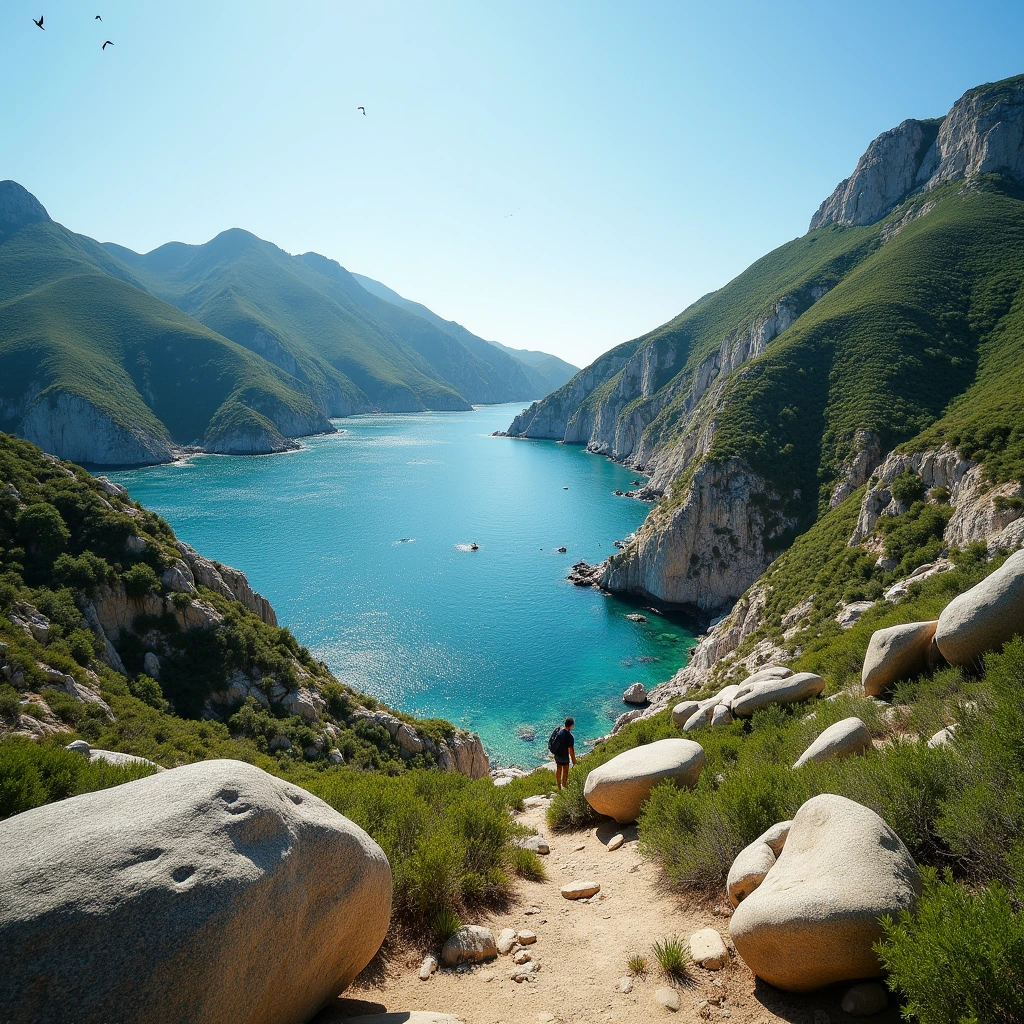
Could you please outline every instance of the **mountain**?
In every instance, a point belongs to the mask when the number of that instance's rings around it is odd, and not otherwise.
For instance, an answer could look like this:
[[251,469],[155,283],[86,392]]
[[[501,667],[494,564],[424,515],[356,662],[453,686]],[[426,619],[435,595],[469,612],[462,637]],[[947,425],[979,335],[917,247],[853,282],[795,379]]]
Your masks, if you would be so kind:
[[353,274],[354,279],[367,291],[428,321],[461,343],[481,359],[497,368],[524,389],[516,398],[534,394],[545,395],[560,387],[575,375],[580,369],[556,356],[544,352],[515,349],[480,338],[458,323],[444,319],[422,304],[405,298],[382,283],[359,274]]
[[63,457],[94,464],[140,464],[167,461],[186,446],[217,453],[265,454],[298,447],[293,438],[333,430],[328,417],[378,411],[466,410],[473,404],[530,399],[551,390],[547,379],[473,334],[439,328],[432,313],[425,317],[368,291],[339,264],[313,252],[295,257],[243,230],[227,230],[202,246],[172,242],[144,255],[111,243],[103,245],[53,222],[42,205],[17,182],[0,182],[0,428],[14,432]]
[[601,568],[603,587],[711,609],[729,605],[798,537],[882,469],[887,453],[953,453],[991,482],[1021,480],[1024,468],[1024,84],[1024,76],[969,90],[943,119],[905,122],[872,142],[854,171],[816,211],[807,234],[777,249],[655,331],[610,350],[553,394],[525,410],[507,429],[511,436],[554,438],[588,447],[650,474],[649,496],[661,498],[632,542]]
[[291,437],[334,429],[307,389],[293,377],[139,288],[128,268],[97,243],[52,221],[40,203],[17,183],[0,181],[0,425],[55,453],[87,462],[117,464],[166,462],[181,445],[199,445],[208,451],[232,453],[280,451],[296,446]]

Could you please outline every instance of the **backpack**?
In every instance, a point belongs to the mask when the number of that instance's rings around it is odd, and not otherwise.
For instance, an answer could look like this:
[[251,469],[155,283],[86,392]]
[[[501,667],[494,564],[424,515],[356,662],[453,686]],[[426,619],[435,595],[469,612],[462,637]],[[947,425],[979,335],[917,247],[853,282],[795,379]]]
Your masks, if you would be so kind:
[[561,751],[561,744],[558,743],[559,735],[563,728],[559,726],[553,730],[548,742],[548,749],[551,754],[558,755]]

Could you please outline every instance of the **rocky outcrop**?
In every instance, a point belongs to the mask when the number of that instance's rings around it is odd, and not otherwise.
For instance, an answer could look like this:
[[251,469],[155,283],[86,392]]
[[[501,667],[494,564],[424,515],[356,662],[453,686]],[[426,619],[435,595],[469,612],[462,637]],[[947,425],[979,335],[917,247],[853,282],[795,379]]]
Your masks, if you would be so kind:
[[883,936],[879,918],[915,907],[919,883],[916,865],[900,838],[874,811],[844,797],[828,794],[807,800],[795,815],[780,856],[754,891],[738,904],[729,928],[738,953],[757,976],[785,991],[810,991],[838,981],[876,977],[883,973],[873,946]]
[[802,672],[783,678],[771,677],[759,679],[752,683],[741,685],[730,701],[730,707],[733,714],[739,717],[749,717],[756,711],[773,704],[782,705],[801,702],[819,696],[824,688],[824,679],[812,672]]
[[859,161],[852,177],[841,182],[812,218],[809,231],[832,224],[848,226],[875,224],[913,193],[929,191],[945,183],[997,172],[1015,182],[1024,182],[1024,75],[1013,79],[972,89],[959,99],[944,118],[928,121],[909,120],[875,138]]
[[924,673],[929,667],[929,657],[937,625],[936,621],[903,623],[875,631],[871,637],[862,667],[862,682],[865,696],[876,697],[881,695],[897,682]]
[[0,235],[6,231],[39,222],[50,222],[51,219],[42,204],[20,184],[11,179],[0,181]]
[[[268,600],[252,589],[244,573],[231,567],[207,559],[187,544],[177,540],[176,545],[185,565],[178,564],[189,572],[179,570],[183,582],[197,583],[225,597],[238,601],[268,624],[278,626],[276,615]],[[192,579],[187,579],[190,572]]]
[[84,1024],[100,1024],[115,1019],[180,1024],[200,1020],[244,1020],[252,1024],[303,1024],[345,988],[376,953],[389,925],[392,877],[385,855],[366,833],[310,793],[242,762],[217,760],[184,766],[134,782],[36,808],[0,822],[0,944],[6,952],[4,972],[0,972],[0,1017],[12,1024],[69,1019],[69,994],[73,994],[73,1019]]
[[[22,403],[23,411],[14,429],[15,433],[48,452],[70,461],[106,465],[148,465],[172,461],[177,450],[164,433],[139,426],[127,427],[114,421],[111,416],[83,397],[65,391],[46,391]],[[9,401],[6,408],[0,408],[0,416],[11,420],[14,409]]]
[[739,459],[735,458],[720,462],[704,462],[696,472],[684,500],[672,511],[662,507],[649,517],[633,542],[608,561],[600,585],[611,592],[622,591],[647,595],[666,602],[689,604],[705,609],[715,609],[735,601],[769,565],[775,556],[770,541],[792,525],[792,520],[768,510],[780,500],[765,481]]

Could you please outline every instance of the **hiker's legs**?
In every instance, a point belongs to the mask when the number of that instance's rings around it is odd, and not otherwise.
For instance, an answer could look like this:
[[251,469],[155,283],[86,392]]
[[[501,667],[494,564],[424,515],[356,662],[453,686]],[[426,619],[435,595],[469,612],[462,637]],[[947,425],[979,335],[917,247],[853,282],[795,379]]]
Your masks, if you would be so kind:
[[559,791],[567,784],[569,768],[569,764],[556,764],[556,780],[557,788]]

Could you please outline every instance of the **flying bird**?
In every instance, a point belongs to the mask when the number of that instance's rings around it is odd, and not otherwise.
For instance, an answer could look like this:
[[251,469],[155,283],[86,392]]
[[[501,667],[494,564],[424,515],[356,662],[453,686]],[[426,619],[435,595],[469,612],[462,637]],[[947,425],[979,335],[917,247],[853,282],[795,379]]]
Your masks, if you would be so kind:
[[108,40],[104,42],[105,43],[101,46],[101,50],[105,50],[106,46],[109,45],[114,45],[112,41]]
[[361,106],[358,106],[357,109],[363,112],[363,116],[367,116],[366,115],[365,107]]
[[44,22],[44,15],[41,15],[38,20],[32,19],[33,23],[42,30],[45,30],[43,22]]
[[102,21],[103,20],[101,16],[100,15],[96,15],[94,19],[94,20],[98,20]]

